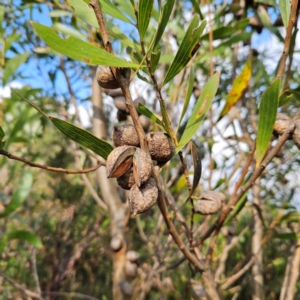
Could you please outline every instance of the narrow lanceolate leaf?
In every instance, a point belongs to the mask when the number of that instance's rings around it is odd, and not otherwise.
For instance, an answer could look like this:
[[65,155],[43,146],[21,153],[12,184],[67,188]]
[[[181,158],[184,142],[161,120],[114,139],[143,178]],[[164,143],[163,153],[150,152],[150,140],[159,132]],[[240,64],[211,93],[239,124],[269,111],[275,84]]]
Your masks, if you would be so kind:
[[226,220],[224,223],[225,226],[230,224],[233,219],[238,215],[245,205],[247,201],[247,197],[248,193],[247,191],[241,198],[235,206],[232,213],[230,215]]
[[3,77],[3,84],[5,85],[11,77],[16,71],[27,59],[30,53],[28,52],[24,52],[24,53],[17,55],[10,59],[6,62]]
[[193,69],[192,68],[190,74],[189,78],[188,87],[186,93],[184,102],[184,106],[183,106],[179,122],[178,124],[178,128],[186,112],[193,90],[194,81],[195,77],[195,73]]
[[279,102],[278,107],[280,107],[292,100],[294,96],[289,90],[288,90],[284,91],[284,92],[280,94],[279,98]]
[[5,144],[5,140],[3,140],[3,138],[5,135],[5,134],[1,126],[0,127],[0,149],[4,149],[3,148]]
[[141,0],[139,1],[138,12],[138,28],[140,35],[141,40],[143,40],[144,37],[148,27],[151,17],[153,6],[154,0]]
[[6,235],[8,240],[18,239],[21,240],[25,241],[29,243],[37,248],[41,248],[42,247],[42,243],[39,237],[38,237],[34,234],[33,233],[26,230],[13,230],[15,231],[8,232]]
[[201,178],[202,170],[201,158],[199,152],[197,148],[193,142],[189,142],[191,143],[191,151],[193,160],[194,174],[192,188],[190,194],[191,195],[193,194],[198,185]]
[[156,32],[154,41],[153,45],[153,49],[156,49],[160,41],[164,31],[166,27],[170,17],[174,4],[175,0],[167,0],[163,5],[160,16],[159,21],[158,27]]
[[31,22],[34,29],[38,36],[44,40],[47,45],[62,54],[73,59],[92,65],[100,65],[120,67],[136,68],[139,67],[137,64],[131,63],[117,57],[111,54],[100,48],[76,38],[71,36],[65,39],[60,38],[55,32],[55,31],[48,27],[35,22]]
[[281,16],[285,27],[287,28],[289,20],[291,9],[291,4],[289,0],[279,0],[279,4]]
[[140,103],[139,103],[138,107],[138,111],[139,113],[144,115],[150,119],[155,122],[159,125],[163,127],[164,127],[164,126],[160,119],[153,113],[144,105]]
[[2,37],[3,31],[2,24],[5,11],[5,7],[1,5],[0,6],[0,38]]
[[15,190],[8,205],[6,207],[3,213],[0,214],[0,218],[6,217],[8,216],[18,208],[24,202],[30,191],[32,184],[32,175],[30,171],[24,171],[23,174],[22,180],[20,184],[20,187]]
[[243,69],[239,75],[234,81],[232,87],[227,96],[225,105],[222,111],[218,120],[219,121],[226,115],[231,108],[231,107],[235,105],[241,97],[246,89],[250,80],[252,72],[252,57],[250,56]]
[[269,144],[272,134],[273,130],[273,126],[275,122],[277,113],[279,95],[280,87],[280,80],[278,79],[271,84],[270,88],[265,91],[262,97],[259,109],[259,116],[257,137],[256,148],[256,167],[259,166],[265,154]]
[[107,157],[113,149],[111,145],[105,141],[98,138],[89,132],[74,125],[70,123],[60,119],[52,117],[49,117],[50,121],[64,134],[69,138],[74,141],[87,148],[91,150],[105,159],[107,159]]
[[155,52],[151,52],[150,63],[151,71],[154,72],[157,68],[159,61],[161,53],[161,50],[159,50]]
[[[113,1],[105,0],[100,0],[101,8],[105,13],[113,17],[114,18],[121,20],[128,23],[132,24],[128,18],[111,2]],[[77,2],[79,1],[77,0],[76,0]]]
[[300,235],[295,233],[296,232],[292,232],[288,233],[282,233],[274,234],[275,239],[276,238],[283,239],[294,240],[298,240],[300,239]]
[[174,59],[166,75],[163,85],[167,83],[179,73],[188,63],[197,51],[200,46],[200,38],[203,31],[206,25],[206,21],[200,22],[199,16],[195,15],[192,20],[189,26],[181,43]]
[[204,19],[203,15],[200,9],[200,4],[199,2],[195,0],[191,0],[193,7],[196,13],[198,13],[202,21]]
[[218,72],[211,77],[204,87],[199,98],[198,99],[187,124],[182,136],[176,149],[177,154],[189,141],[195,134],[204,120],[207,113],[212,103],[214,97],[217,91],[219,83],[220,73]]

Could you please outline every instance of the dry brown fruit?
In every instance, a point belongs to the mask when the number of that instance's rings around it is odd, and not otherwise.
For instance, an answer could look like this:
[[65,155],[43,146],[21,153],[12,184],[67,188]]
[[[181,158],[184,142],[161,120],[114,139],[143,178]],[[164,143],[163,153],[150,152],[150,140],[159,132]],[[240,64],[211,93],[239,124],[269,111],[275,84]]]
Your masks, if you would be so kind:
[[274,126],[273,125],[274,133],[277,135],[282,135],[288,127],[291,120],[289,117],[282,113],[278,113],[276,119]]
[[127,113],[128,114],[129,112],[125,102],[125,98],[123,97],[117,97],[113,99],[115,107],[118,109],[123,111]]
[[131,277],[135,277],[137,274],[137,264],[131,262],[127,260],[125,266],[125,272],[127,276]]
[[149,209],[156,203],[158,196],[158,189],[155,181],[153,178],[149,178],[149,180],[144,184],[140,187],[138,187],[136,183],[130,190],[129,195],[129,203],[131,211],[133,215],[134,216],[138,214],[142,213]]
[[134,155],[133,158],[133,174],[134,176],[135,182],[139,187],[143,184],[148,180],[151,175],[152,171],[152,162],[151,158],[149,154],[143,150],[137,147]]
[[106,165],[107,173],[107,177],[110,178],[122,176],[128,169],[132,166],[133,156],[136,150],[136,148],[135,147],[127,146],[123,146],[115,148],[109,155],[108,154]]
[[300,120],[297,120],[295,123],[295,129],[293,135],[293,139],[296,146],[300,149]]
[[[97,69],[96,74],[96,78],[98,83],[102,88],[111,89],[115,89],[120,88],[120,86],[117,80],[112,72],[110,67],[108,66],[104,66],[100,65]],[[123,77],[128,80],[128,83],[130,81],[131,69],[129,68],[119,68],[120,72]]]
[[128,169],[123,175],[117,178],[117,182],[119,186],[126,190],[130,190],[131,188],[135,183],[135,181],[133,173],[133,168]]
[[136,130],[134,126],[130,124],[126,124],[126,125],[115,126],[113,131],[112,132],[112,139],[115,146],[117,147],[125,145],[138,147],[140,144],[139,138]]
[[170,160],[174,154],[175,149],[175,145],[173,139],[169,137],[169,136],[162,132],[151,132],[146,135],[146,140],[148,144],[149,152],[150,154],[152,159],[161,162],[166,162]]
[[195,212],[204,215],[208,215],[217,213],[221,208],[223,203],[221,202],[225,200],[225,195],[221,193],[213,191],[208,191],[210,192],[203,193],[201,197],[196,202],[195,208]]
[[126,253],[126,259],[130,261],[131,262],[137,262],[139,260],[140,256],[136,251],[130,250]]
[[143,115],[140,115],[139,118],[139,120],[145,132],[149,132],[148,131],[150,127],[151,123],[150,119]]

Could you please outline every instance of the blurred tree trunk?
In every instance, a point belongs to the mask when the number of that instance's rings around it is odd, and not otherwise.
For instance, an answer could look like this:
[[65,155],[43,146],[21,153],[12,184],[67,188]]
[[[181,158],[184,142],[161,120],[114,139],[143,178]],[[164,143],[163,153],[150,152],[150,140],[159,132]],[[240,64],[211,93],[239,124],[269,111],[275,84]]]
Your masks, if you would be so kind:
[[254,204],[253,209],[253,224],[252,247],[252,254],[255,255],[253,267],[252,266],[253,283],[252,300],[259,300],[264,299],[263,292],[263,277],[262,273],[263,263],[263,252],[261,248],[261,245],[263,233],[263,223],[261,218],[259,214],[260,204],[261,206],[260,199],[260,179],[258,179],[253,187],[253,194],[254,198],[253,201]]
[[[102,167],[98,169],[96,174],[98,183],[100,187],[102,197],[108,207],[111,221],[111,243],[115,248],[115,250],[112,249],[113,267],[113,299],[117,300],[130,299],[130,296],[132,288],[130,284],[126,280],[125,269],[127,246],[126,236],[128,219],[129,219],[129,213],[126,204],[122,203],[118,193],[116,185],[113,180],[107,179],[106,168]],[[92,125],[92,130],[94,135],[102,139],[106,139],[107,136],[105,120],[105,116],[103,110],[103,106],[101,90],[95,78],[95,69],[92,69],[93,80],[92,85],[93,120]]]

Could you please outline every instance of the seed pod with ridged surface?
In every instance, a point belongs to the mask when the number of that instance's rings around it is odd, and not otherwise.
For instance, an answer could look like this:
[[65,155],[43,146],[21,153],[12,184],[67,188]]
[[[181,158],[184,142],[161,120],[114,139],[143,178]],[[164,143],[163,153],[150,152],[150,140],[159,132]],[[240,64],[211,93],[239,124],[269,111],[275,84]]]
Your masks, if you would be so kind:
[[151,158],[149,154],[143,150],[139,148],[136,148],[136,151],[133,157],[133,172],[135,183],[139,186],[140,186],[146,182],[150,177],[152,172],[152,162]]
[[195,208],[195,212],[204,215],[208,215],[217,213],[221,208],[222,207],[222,203],[225,199],[225,195],[221,193],[213,191],[208,191],[210,192],[203,193],[201,197],[196,202]]
[[295,124],[295,129],[293,135],[293,139],[296,146],[300,149],[300,120],[297,120]]
[[289,117],[282,113],[278,113],[276,119],[275,123],[273,127],[275,135],[282,135],[284,132],[288,127],[291,120]]
[[131,167],[130,169],[126,171],[123,175],[117,178],[117,182],[119,186],[126,190],[130,190],[131,188],[135,183],[135,181],[133,173],[133,169]]
[[175,145],[173,139],[169,137],[169,136],[162,132],[151,132],[146,135],[146,140],[148,144],[149,152],[151,156],[152,159],[155,160],[162,162],[166,162],[170,160],[174,154],[175,149]]
[[[103,66],[99,65],[97,69],[96,74],[96,78],[98,83],[102,88],[111,89],[115,89],[120,88],[120,86],[117,80],[112,72],[110,67],[108,66]],[[126,78],[129,82],[130,81],[131,69],[129,68],[120,68],[120,72],[122,76]]]
[[125,145],[138,147],[140,144],[139,138],[136,130],[134,126],[130,124],[126,124],[126,125],[115,126],[112,132],[112,139],[115,146],[117,147]]
[[150,127],[151,123],[150,119],[143,115],[140,115],[139,117],[139,121],[140,121],[143,128],[145,132],[149,132],[148,131]]
[[140,214],[151,208],[156,202],[158,197],[158,189],[155,181],[153,178],[149,178],[149,180],[144,184],[140,187],[138,187],[136,183],[130,190],[129,195],[129,203],[131,211],[133,215],[134,216],[138,214]]
[[123,111],[127,113],[128,115],[129,113],[128,109],[125,103],[125,98],[123,97],[117,97],[113,99],[115,107],[118,109]]

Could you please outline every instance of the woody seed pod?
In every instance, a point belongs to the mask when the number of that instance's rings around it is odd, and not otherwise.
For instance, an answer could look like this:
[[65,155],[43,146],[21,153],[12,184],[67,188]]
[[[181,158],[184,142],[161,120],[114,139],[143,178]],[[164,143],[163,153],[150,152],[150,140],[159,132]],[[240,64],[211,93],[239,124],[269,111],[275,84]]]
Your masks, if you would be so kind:
[[[117,80],[112,72],[110,67],[106,66],[101,66],[100,64],[97,69],[96,74],[96,78],[98,82],[98,83],[102,88],[111,89],[115,89],[120,88],[120,86]],[[131,70],[130,68],[120,68],[120,73],[124,78],[128,80],[128,84],[130,80]]]
[[134,126],[130,124],[125,124],[127,125],[122,125],[114,127],[114,129],[112,132],[112,139],[115,146],[117,147],[125,145],[138,147],[140,143],[138,135],[136,130]]
[[151,123],[150,119],[149,119],[145,116],[144,115],[140,115],[139,117],[139,121],[140,121],[143,128],[146,133],[149,130]]
[[127,276],[131,277],[135,277],[137,274],[137,266],[136,264],[131,262],[127,260],[125,266],[125,272]]
[[149,152],[153,160],[156,160],[161,162],[165,162],[169,161],[172,157],[174,153],[175,149],[175,145],[173,140],[165,134],[162,132],[151,132],[146,135],[146,141],[148,142]]
[[300,149],[300,120],[297,120],[295,123],[295,129],[293,135],[293,139],[296,146]]
[[113,99],[115,107],[120,110],[125,111],[123,112],[129,113],[128,109],[125,103],[125,98],[123,97],[117,97]]
[[222,201],[226,200],[225,199],[225,195],[221,193],[213,191],[208,191],[210,192],[203,193],[202,195],[197,202],[195,212],[204,215],[208,215],[217,213],[221,208],[222,204]]
[[121,238],[119,237],[113,237],[111,240],[110,245],[111,249],[115,252],[120,251],[123,246],[123,242]]
[[149,178],[149,179],[145,184],[140,187],[138,187],[136,183],[130,190],[129,195],[129,203],[131,211],[133,215],[134,216],[138,214],[142,213],[149,209],[155,204],[158,197],[158,189],[155,181],[153,178]]
[[275,123],[273,127],[275,135],[282,135],[284,132],[288,127],[291,120],[289,117],[282,113],[278,113],[276,119]]
[[137,262],[140,256],[139,255],[136,251],[131,250],[127,252],[126,255],[126,259],[131,262]]
[[134,155],[133,158],[133,173],[135,182],[137,185],[139,187],[146,182],[149,178],[152,172],[152,162],[151,158],[149,154],[143,150],[137,147]]
[[106,166],[107,170],[107,174],[108,178],[118,177],[123,175],[132,165],[133,157],[134,154],[136,149],[135,147],[127,146],[116,147],[109,155],[108,154]]
[[130,169],[126,171],[123,175],[117,178],[117,182],[119,186],[126,190],[130,190],[131,188],[135,183],[135,181],[133,173],[133,169],[131,167]]

